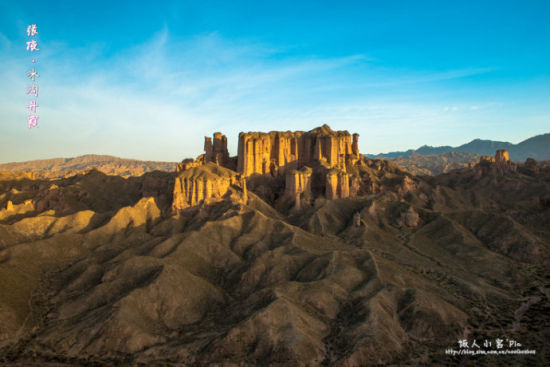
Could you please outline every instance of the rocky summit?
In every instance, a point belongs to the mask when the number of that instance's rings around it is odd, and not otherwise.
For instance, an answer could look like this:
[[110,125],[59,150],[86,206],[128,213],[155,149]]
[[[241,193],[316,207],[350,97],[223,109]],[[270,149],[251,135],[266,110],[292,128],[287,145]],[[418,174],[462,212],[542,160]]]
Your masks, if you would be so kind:
[[[247,182],[261,196],[272,204],[284,198],[294,202],[297,209],[303,205],[311,205],[316,198],[321,197],[332,199],[354,197],[383,190],[385,178],[375,173],[381,170],[381,163],[362,156],[358,149],[358,134],[351,135],[346,131],[333,131],[327,124],[307,132],[273,131],[268,133],[256,132],[240,133],[237,157],[230,157],[227,148],[227,137],[218,132],[212,138],[205,137],[205,153],[196,158],[183,160],[177,167],[178,176],[174,193],[174,209],[184,208],[190,205],[181,203],[195,203],[221,197],[233,183],[238,181],[241,190],[245,190]],[[402,179],[408,176],[395,165],[383,172],[399,172]],[[217,175],[212,174],[215,162]],[[189,192],[190,188],[195,191],[192,196]]]
[[[473,366],[548,365],[550,361],[550,225],[550,163],[527,159],[524,163],[512,162],[505,149],[437,176],[415,176],[392,162],[364,157],[358,150],[358,134],[332,130],[326,125],[307,132],[242,132],[238,137],[238,154],[233,158],[227,151],[227,138],[219,132],[205,139],[204,154],[178,163],[173,171],[153,171],[126,178],[94,170],[53,178],[18,172],[0,172],[0,366],[312,366],[435,365]],[[522,349],[537,353],[501,355],[450,354],[445,351],[464,349],[464,342],[495,350],[497,340],[520,342]]]

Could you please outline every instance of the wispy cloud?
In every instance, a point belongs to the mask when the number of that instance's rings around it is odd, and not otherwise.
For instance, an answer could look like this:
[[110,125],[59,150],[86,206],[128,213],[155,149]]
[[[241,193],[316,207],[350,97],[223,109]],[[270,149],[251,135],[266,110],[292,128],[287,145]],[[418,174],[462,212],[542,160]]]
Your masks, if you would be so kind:
[[[372,152],[402,148],[404,142],[409,145],[419,145],[441,137],[441,126],[459,129],[459,105],[442,108],[440,101],[418,102],[414,96],[401,94],[401,86],[422,83],[434,83],[489,72],[493,69],[484,68],[438,72],[425,72],[387,69],[379,66],[380,61],[363,54],[340,57],[293,57],[283,50],[256,43],[229,41],[214,32],[182,40],[171,35],[165,26],[147,42],[109,54],[105,45],[95,44],[86,48],[60,43],[44,44],[41,59],[40,130],[31,132],[24,128],[26,98],[22,92],[26,83],[22,66],[27,60],[1,55],[8,60],[0,76],[5,82],[0,90],[0,116],[3,126],[0,156],[4,161],[92,153],[102,153],[143,159],[176,160],[200,154],[204,136],[220,130],[228,135],[230,149],[236,153],[236,136],[240,130],[309,129],[326,122],[336,128],[357,131],[362,135],[362,150]],[[378,94],[376,87],[390,87],[385,94]],[[461,105],[472,106],[472,101],[464,101]],[[7,48],[12,46],[0,35]]]

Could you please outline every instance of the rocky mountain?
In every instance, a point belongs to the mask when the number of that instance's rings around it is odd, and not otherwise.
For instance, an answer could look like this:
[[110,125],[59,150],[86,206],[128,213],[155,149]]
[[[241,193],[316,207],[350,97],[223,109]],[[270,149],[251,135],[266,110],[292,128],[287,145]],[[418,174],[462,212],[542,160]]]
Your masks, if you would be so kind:
[[371,158],[381,158],[394,159],[400,157],[405,160],[414,153],[421,155],[438,155],[449,152],[455,152],[470,153],[478,155],[492,155],[497,149],[505,149],[509,152],[510,156],[513,161],[524,161],[528,158],[532,158],[538,160],[546,160],[550,159],[550,133],[536,136],[525,140],[517,144],[506,142],[476,139],[470,142],[457,147],[445,146],[433,147],[425,145],[415,150],[411,150],[398,152],[393,152],[382,154],[367,154]]
[[425,145],[415,150],[412,150],[375,155],[371,154],[365,155],[371,158],[388,159],[393,161],[411,173],[417,175],[437,175],[442,173],[446,173],[452,170],[467,167],[476,163],[479,159],[481,155],[492,155],[496,150],[503,149],[508,151],[512,160],[517,161],[524,161],[528,158],[532,158],[538,160],[546,160],[550,159],[550,134],[544,134],[526,140],[518,144],[511,143],[477,139],[457,147],[445,146],[433,147]]
[[[230,158],[223,134],[205,139],[205,154],[179,163],[174,172],[150,172],[137,177],[121,178],[94,170],[58,179],[35,178],[27,174],[4,173],[0,175],[0,363],[5,365],[110,366],[192,365],[211,366],[269,366],[470,365],[474,366],[547,365],[550,361],[549,335],[550,309],[550,166],[532,160],[514,164],[505,150],[480,158],[476,164],[433,177],[412,175],[392,162],[367,158],[358,153],[358,136],[324,126],[307,132],[252,132],[240,134],[238,156]],[[458,340],[482,342],[499,338],[517,341],[536,355],[446,355],[445,349],[460,350]]]
[[164,171],[174,171],[177,162],[166,162],[144,161],[129,159],[119,158],[107,155],[100,155],[90,154],[72,158],[59,158],[0,164],[0,171],[17,172],[32,172],[33,177],[42,178],[58,178],[67,177],[84,172],[93,168],[110,175],[117,175],[122,177],[137,176],[157,170]]

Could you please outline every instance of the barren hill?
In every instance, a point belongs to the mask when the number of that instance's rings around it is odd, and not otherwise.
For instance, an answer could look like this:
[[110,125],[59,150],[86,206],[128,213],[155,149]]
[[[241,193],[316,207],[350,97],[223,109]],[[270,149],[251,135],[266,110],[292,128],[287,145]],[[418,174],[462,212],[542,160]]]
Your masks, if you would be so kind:
[[57,158],[0,164],[0,171],[19,172],[33,172],[35,176],[46,178],[56,178],[67,177],[94,168],[109,175],[117,175],[122,177],[137,176],[157,170],[164,171],[174,171],[176,162],[166,162],[144,161],[130,159],[118,158],[114,156],[90,154],[73,158]]
[[439,154],[421,154],[414,152],[409,155],[400,156],[391,160],[414,175],[437,175],[443,173],[447,173],[455,169],[460,169],[476,163],[480,160],[480,154],[457,152],[451,152],[453,151]]
[[[544,365],[549,363],[548,329],[550,302],[550,168],[533,161],[515,165],[503,150],[492,157],[482,157],[476,165],[433,177],[416,177],[390,162],[360,157],[344,132],[335,133],[324,128],[321,134],[245,134],[243,152],[241,171],[223,167],[239,163],[224,153],[224,138],[218,134],[200,159],[183,161],[174,172],[150,172],[138,177],[121,178],[95,171],[55,180],[8,174],[0,177],[0,333],[0,360],[7,363],[52,362],[75,366],[153,365],[358,366],[381,365]],[[457,340],[493,340],[504,337],[518,341],[527,349],[537,350],[536,355],[471,357],[445,355],[445,349],[458,348]],[[273,169],[263,161],[274,156]]]

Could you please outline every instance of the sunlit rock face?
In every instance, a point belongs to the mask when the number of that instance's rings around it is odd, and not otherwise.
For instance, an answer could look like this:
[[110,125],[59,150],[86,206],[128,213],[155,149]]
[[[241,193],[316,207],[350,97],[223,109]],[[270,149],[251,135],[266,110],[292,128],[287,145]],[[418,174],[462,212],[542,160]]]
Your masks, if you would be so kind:
[[345,198],[350,196],[350,188],[349,183],[350,179],[349,175],[345,172],[333,169],[327,173],[326,178],[326,186],[325,195],[327,199]]
[[299,170],[293,170],[287,173],[285,177],[285,192],[292,197],[294,197],[298,194],[302,194],[311,195],[311,183],[312,169],[308,167],[304,167]]
[[203,165],[194,167],[181,172],[175,179],[173,195],[173,202],[172,207],[174,211],[185,209],[189,207],[197,205],[203,202],[221,201],[225,195],[229,193],[231,187],[233,186],[245,191],[246,184],[237,173],[210,162]]
[[[179,210],[199,204],[203,201],[223,197],[230,186],[235,184],[242,189],[244,185],[241,180],[256,180],[251,186],[262,197],[279,197],[283,195],[296,200],[296,207],[300,207],[300,200],[310,201],[315,196],[323,195],[329,199],[343,198],[357,195],[363,188],[363,180],[354,165],[365,166],[365,158],[360,155],[358,145],[359,134],[350,135],[349,131],[333,131],[327,124],[307,132],[300,131],[245,132],[239,133],[238,154],[235,158],[229,156],[226,136],[218,132],[214,133],[212,137],[205,137],[204,152],[195,159],[186,159],[177,165],[176,171],[177,177],[174,189],[173,210]],[[210,164],[209,170],[200,168]],[[212,176],[214,166],[219,167]],[[354,173],[347,173],[350,168]],[[316,188],[314,195],[312,187]]]
[[396,191],[401,195],[416,191],[417,187],[402,169],[388,162],[370,159],[360,154],[358,144],[359,134],[350,135],[349,131],[334,131],[327,124],[307,132],[299,131],[243,132],[239,133],[238,156],[230,157],[227,148],[227,138],[219,132],[214,133],[213,138],[205,137],[204,153],[195,159],[186,159],[177,165],[172,209],[176,211],[198,205],[205,201],[218,200],[226,194],[232,185],[242,191],[246,189],[245,180],[250,190],[272,204],[281,199],[291,207],[291,200],[297,209],[314,204],[316,198],[322,197],[329,200],[342,199],[375,193],[384,190]]
[[219,132],[214,132],[213,139],[205,136],[205,140],[204,147],[205,153],[204,158],[205,162],[212,162],[217,163],[223,166],[227,166],[229,162],[229,155],[227,147],[227,138]]
[[237,171],[246,177],[256,174],[264,175],[269,174],[275,176],[283,173],[287,170],[300,168],[309,163],[317,161],[324,161],[329,168],[345,169],[347,156],[358,156],[358,135],[354,133],[352,145],[352,136],[346,131],[332,131],[328,125],[324,125],[308,132],[299,131],[293,132],[284,132],[274,131],[266,133],[258,132],[244,132],[239,135]]
[[500,149],[502,150],[497,150],[494,157],[488,156],[481,156],[480,161],[474,168],[476,171],[478,179],[479,178],[491,172],[495,173],[498,175],[502,175],[507,172],[515,172],[517,169],[517,164],[511,162],[508,151]]

